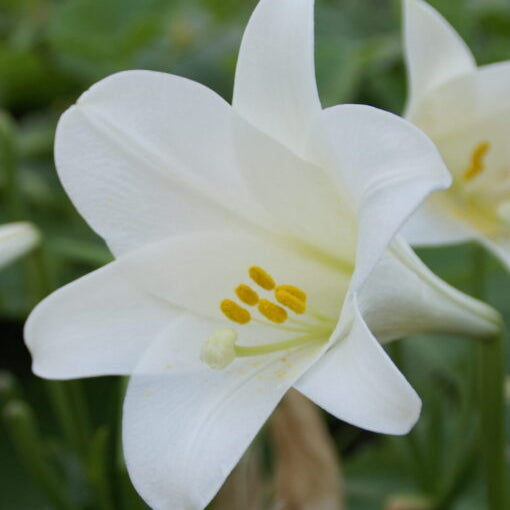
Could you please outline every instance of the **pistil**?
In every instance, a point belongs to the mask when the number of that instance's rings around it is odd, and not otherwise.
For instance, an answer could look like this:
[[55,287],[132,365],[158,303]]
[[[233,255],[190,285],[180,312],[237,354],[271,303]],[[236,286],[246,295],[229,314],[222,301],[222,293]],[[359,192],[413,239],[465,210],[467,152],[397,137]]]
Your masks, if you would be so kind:
[[305,345],[312,342],[321,343],[325,343],[328,338],[319,337],[315,334],[311,334],[307,335],[299,336],[289,340],[253,346],[243,346],[235,344],[234,349],[237,357],[246,357],[262,355],[278,352]]
[[214,369],[224,369],[229,365],[237,358],[259,356],[288,350],[310,344],[315,343],[320,345],[326,342],[329,336],[327,331],[322,328],[318,328],[308,334],[295,337],[287,340],[271,343],[247,346],[236,344],[238,336],[237,331],[227,328],[223,328],[214,332],[203,344],[200,357],[202,361]]

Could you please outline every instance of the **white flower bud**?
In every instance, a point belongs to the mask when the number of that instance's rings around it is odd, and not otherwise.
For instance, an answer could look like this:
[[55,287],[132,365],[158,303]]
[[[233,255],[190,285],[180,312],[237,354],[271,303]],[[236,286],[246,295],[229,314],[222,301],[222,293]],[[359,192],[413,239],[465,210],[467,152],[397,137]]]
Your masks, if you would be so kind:
[[203,344],[200,356],[201,361],[205,363],[214,369],[222,369],[232,363],[236,357],[235,348],[235,343],[237,340],[237,332],[229,328],[222,328],[214,332]]

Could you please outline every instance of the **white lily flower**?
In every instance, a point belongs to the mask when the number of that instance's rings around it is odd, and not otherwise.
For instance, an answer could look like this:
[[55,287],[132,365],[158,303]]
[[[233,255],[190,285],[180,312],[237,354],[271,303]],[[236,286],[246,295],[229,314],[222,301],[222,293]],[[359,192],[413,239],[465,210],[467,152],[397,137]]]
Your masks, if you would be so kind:
[[40,242],[40,235],[37,229],[31,223],[25,222],[16,222],[5,224],[0,226],[0,267],[4,267],[34,248]]
[[34,358],[33,371],[43,377],[62,379],[110,374],[131,375],[124,408],[124,447],[128,468],[136,488],[153,509],[201,509],[206,506],[286,391],[293,386],[335,416],[366,429],[392,434],[405,434],[421,413],[419,398],[378,343],[419,331],[444,331],[483,336],[495,332],[497,317],[491,309],[451,288],[431,274],[395,233],[429,192],[447,186],[451,179],[434,145],[410,122],[367,106],[346,105],[322,110],[318,97],[313,64],[313,0],[262,0],[253,14],[243,39],[236,74],[233,107],[199,84],[172,75],[143,71],[122,72],[97,83],[60,119],[56,139],[56,163],[61,180],[80,213],[107,242],[117,260],[56,292],[35,308],[26,325],[25,338]]
[[436,245],[476,240],[485,245],[510,269],[510,156],[508,140],[510,125],[508,110],[510,106],[510,61],[478,67],[468,47],[447,21],[429,5],[421,0],[404,0],[405,48],[408,69],[410,90],[406,117],[422,129],[437,145],[453,177],[453,184],[450,189],[433,194],[404,229],[405,237],[414,245]]

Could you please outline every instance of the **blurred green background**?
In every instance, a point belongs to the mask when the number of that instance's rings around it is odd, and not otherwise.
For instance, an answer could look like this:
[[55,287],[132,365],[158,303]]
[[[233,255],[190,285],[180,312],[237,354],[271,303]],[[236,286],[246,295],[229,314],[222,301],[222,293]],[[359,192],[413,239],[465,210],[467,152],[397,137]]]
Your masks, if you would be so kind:
[[[146,508],[134,493],[119,460],[121,456],[118,442],[119,408],[123,382],[112,377],[65,384],[65,395],[60,394],[60,386],[38,380],[30,371],[30,359],[22,341],[22,325],[29,311],[46,293],[110,261],[109,252],[78,215],[58,183],[52,157],[53,136],[59,115],[90,85],[113,72],[136,68],[166,71],[197,80],[230,100],[237,53],[242,32],[256,0],[0,0],[0,223],[27,218],[38,225],[44,236],[43,247],[0,273],[0,406],[3,410],[0,426],[0,510],[43,510],[55,508],[136,510]],[[366,510],[389,508],[391,498],[402,493],[442,499],[445,508],[483,510],[483,486],[480,475],[480,443],[477,434],[475,367],[476,346],[463,338],[424,337],[406,339],[389,350],[424,400],[423,418],[410,436],[397,439],[366,433],[331,419],[329,424],[344,465],[349,509]],[[400,31],[400,3],[392,0],[316,0],[316,52],[318,84],[324,106],[346,102],[368,103],[397,113],[402,112],[406,90]],[[506,0],[437,0],[432,2],[452,23],[472,48],[479,63],[510,59],[510,3]],[[437,250],[420,250],[420,255],[443,278],[469,293],[481,292],[472,285],[474,272],[482,275],[484,297],[510,319],[510,279],[496,261],[469,245]],[[71,395],[76,419],[83,430],[73,430],[59,412],[59,405]],[[14,445],[20,431],[33,442],[23,461]],[[64,503],[50,503],[44,494],[57,478]],[[29,455],[44,459],[44,464],[26,469]],[[16,396],[18,408],[6,402]]]

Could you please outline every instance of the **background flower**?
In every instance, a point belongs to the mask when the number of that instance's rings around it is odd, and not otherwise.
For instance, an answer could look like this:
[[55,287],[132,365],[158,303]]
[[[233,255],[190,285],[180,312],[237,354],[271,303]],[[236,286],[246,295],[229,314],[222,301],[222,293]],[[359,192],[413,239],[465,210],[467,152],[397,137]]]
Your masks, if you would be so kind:
[[509,267],[510,261],[510,168],[507,139],[510,125],[507,113],[509,107],[510,65],[508,61],[477,68],[472,53],[450,24],[422,0],[405,0],[405,46],[409,76],[409,96],[406,116],[431,136],[441,152],[453,176],[453,185],[448,191],[433,195],[409,226],[408,237],[413,244],[439,244],[478,239]]

